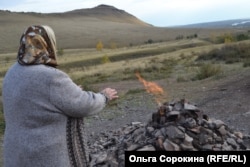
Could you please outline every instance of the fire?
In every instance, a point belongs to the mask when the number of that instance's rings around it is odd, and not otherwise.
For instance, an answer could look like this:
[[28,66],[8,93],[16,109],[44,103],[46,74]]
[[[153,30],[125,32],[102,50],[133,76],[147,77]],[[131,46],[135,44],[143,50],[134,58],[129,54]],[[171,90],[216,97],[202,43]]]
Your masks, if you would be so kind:
[[156,101],[160,106],[161,102],[162,96],[164,93],[164,92],[163,88],[158,85],[157,83],[153,82],[147,81],[140,76],[139,72],[135,72],[137,73],[135,74],[138,79],[144,86],[147,92],[153,94],[155,97]]

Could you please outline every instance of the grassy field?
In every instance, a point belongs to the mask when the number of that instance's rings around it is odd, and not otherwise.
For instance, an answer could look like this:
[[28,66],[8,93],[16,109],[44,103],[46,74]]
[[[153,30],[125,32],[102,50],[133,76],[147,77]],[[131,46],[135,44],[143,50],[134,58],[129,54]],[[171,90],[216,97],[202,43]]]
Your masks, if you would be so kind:
[[[95,49],[65,49],[62,54],[58,56],[59,66],[58,68],[67,73],[77,84],[81,85],[86,89],[92,89],[91,85],[100,83],[111,82],[118,82],[130,80],[136,80],[135,72],[140,72],[143,77],[148,80],[158,80],[171,77],[175,79],[179,82],[191,82],[194,80],[201,79],[215,75],[220,76],[227,75],[227,72],[236,68],[243,68],[242,61],[248,67],[249,57],[239,57],[236,62],[226,63],[231,61],[232,56],[224,60],[219,60],[211,58],[211,53],[216,51],[223,50],[225,46],[229,46],[229,44],[215,44],[196,38],[195,39],[173,40],[173,41],[141,45],[137,46],[112,49],[103,49],[102,51],[98,51]],[[16,53],[9,53],[7,54],[0,54],[0,88],[2,88],[2,82],[5,74],[8,69],[16,60]],[[250,53],[247,50],[249,44],[249,40],[231,43],[230,46],[240,46],[246,53]],[[1,122],[4,121],[0,116]],[[199,57],[199,61],[195,60]]]

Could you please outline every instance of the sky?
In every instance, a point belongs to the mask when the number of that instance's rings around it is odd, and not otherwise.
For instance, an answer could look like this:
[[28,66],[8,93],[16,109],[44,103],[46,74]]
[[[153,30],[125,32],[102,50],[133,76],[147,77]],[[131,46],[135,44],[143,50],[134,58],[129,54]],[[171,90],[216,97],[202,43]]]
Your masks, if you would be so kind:
[[191,24],[225,20],[238,19],[244,19],[248,18],[250,20],[250,0],[122,0],[54,0],[0,0],[0,10],[9,10],[15,12],[30,12],[47,13],[64,12],[73,10],[77,9],[92,8],[102,4],[113,6],[119,9],[124,10],[145,22],[160,27],[165,27]]

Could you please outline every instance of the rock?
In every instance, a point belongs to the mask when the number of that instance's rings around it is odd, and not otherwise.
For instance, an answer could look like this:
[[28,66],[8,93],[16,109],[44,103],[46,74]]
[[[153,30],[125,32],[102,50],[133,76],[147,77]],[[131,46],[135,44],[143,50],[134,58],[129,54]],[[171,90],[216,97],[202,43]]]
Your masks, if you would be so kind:
[[202,151],[213,151],[213,145],[209,144],[206,144],[202,146]]
[[129,146],[126,150],[127,151],[133,151],[139,148],[141,146],[138,144],[133,144]]
[[168,151],[180,151],[180,147],[176,144],[167,139],[166,139],[163,144],[165,150]]
[[195,119],[191,118],[186,118],[185,121],[186,122],[182,125],[186,128],[191,128],[189,129],[194,128],[197,126]]
[[152,134],[155,129],[152,127],[147,127],[147,132],[151,134],[151,132]]
[[186,103],[184,105],[184,109],[186,110],[199,111],[199,110],[196,106]]
[[142,125],[142,123],[140,122],[132,122],[131,125],[133,126]]
[[224,136],[227,134],[227,130],[226,130],[224,125],[222,126],[221,126],[218,130],[221,135]]
[[216,127],[217,129],[221,127],[222,125],[226,125],[225,124],[223,121],[219,120],[213,120],[213,124],[215,125],[215,129]]
[[186,134],[185,133],[185,138],[183,144],[188,145],[192,145],[193,139],[193,138]]
[[243,134],[240,132],[234,132],[234,135],[239,138],[242,139],[243,138]]
[[138,151],[156,151],[155,147],[151,145],[147,145],[137,150]]
[[171,126],[166,127],[166,134],[170,140],[173,139],[184,139],[185,138],[185,134],[178,128],[174,126],[170,125]]
[[228,144],[230,144],[235,150],[238,146],[236,142],[233,138],[232,138],[227,138],[226,140]]

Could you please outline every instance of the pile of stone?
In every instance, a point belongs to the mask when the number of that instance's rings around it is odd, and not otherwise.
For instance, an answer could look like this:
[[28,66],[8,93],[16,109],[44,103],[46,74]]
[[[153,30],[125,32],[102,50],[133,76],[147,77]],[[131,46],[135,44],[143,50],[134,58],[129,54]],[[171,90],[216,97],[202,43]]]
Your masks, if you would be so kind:
[[102,133],[98,138],[94,139],[95,143],[89,143],[90,153],[90,166],[124,166],[125,156],[125,151],[236,151],[249,150],[250,146],[250,136],[242,134],[243,133],[230,129],[223,121],[210,118],[195,105],[190,103],[184,99],[176,102],[165,103],[158,108],[158,111],[152,114],[152,118],[148,123],[134,122],[132,123],[113,131]]

